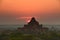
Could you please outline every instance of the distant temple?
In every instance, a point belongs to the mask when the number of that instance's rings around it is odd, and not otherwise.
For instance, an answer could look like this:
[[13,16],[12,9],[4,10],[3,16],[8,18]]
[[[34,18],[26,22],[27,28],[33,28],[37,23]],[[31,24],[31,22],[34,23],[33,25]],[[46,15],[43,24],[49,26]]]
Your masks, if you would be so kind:
[[23,33],[32,34],[32,33],[36,33],[36,34],[41,32],[42,31],[47,31],[49,29],[45,27],[44,28],[42,24],[39,24],[39,21],[38,23],[34,17],[32,17],[31,21],[27,24],[23,26],[25,27],[21,28],[18,28],[17,30]]

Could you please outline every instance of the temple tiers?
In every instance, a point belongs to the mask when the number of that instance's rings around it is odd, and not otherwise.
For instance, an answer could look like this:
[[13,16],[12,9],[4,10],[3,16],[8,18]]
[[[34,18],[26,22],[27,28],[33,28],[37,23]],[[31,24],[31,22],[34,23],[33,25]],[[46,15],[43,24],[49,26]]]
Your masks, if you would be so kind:
[[33,17],[32,17],[30,22],[23,26],[25,27],[21,28],[18,28],[18,32],[19,31],[23,33],[28,33],[29,34],[34,33],[35,34],[36,33],[37,34],[41,32],[42,31],[48,30],[49,29],[42,26],[44,25],[40,24],[38,23],[40,22],[36,21],[37,20]]
[[38,23],[34,17],[32,17],[30,22],[26,25],[24,25],[24,27],[29,28],[39,28],[40,27],[41,28],[39,24],[39,21]]

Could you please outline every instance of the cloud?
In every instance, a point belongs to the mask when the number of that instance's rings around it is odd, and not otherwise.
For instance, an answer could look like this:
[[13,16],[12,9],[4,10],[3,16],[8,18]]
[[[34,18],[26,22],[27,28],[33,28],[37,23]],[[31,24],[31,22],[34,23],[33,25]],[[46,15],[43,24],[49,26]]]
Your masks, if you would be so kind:
[[32,18],[30,17],[20,17],[21,19],[28,18]]

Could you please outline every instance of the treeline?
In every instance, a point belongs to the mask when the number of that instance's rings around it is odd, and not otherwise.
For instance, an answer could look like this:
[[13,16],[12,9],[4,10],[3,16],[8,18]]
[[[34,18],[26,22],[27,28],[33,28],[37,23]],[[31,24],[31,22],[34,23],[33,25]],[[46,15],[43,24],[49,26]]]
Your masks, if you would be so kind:
[[9,34],[10,33],[5,34],[7,33],[1,33],[0,36],[0,40],[60,40],[60,32],[53,31],[50,31],[46,32],[42,32],[39,34],[23,34],[19,32],[13,32]]

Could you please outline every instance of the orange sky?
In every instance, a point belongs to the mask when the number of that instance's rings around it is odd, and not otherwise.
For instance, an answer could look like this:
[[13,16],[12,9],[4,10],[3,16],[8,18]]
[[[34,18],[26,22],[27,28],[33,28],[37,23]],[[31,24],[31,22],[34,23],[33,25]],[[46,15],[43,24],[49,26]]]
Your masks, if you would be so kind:
[[[8,17],[8,14],[10,16],[10,15],[16,17],[16,18],[20,18],[20,17],[29,16],[30,18],[31,16],[40,16],[45,19],[44,17],[46,16],[46,19],[48,15],[50,15],[49,17],[51,17],[51,15],[53,16],[54,15],[54,18],[56,18],[56,13],[58,15],[60,14],[60,4],[59,3],[60,1],[59,0],[1,0],[1,3],[0,3],[0,15],[3,15],[1,18],[3,18],[4,15],[6,19],[6,15]],[[41,18],[39,17],[39,18]],[[17,16],[17,17],[16,16]],[[59,16],[60,17],[60,16]],[[53,18],[52,19],[53,19]]]
[[59,4],[58,1],[54,0],[2,0],[1,10],[8,11],[10,11],[23,12],[27,13],[32,12],[44,12],[54,10],[58,8],[59,8]]

